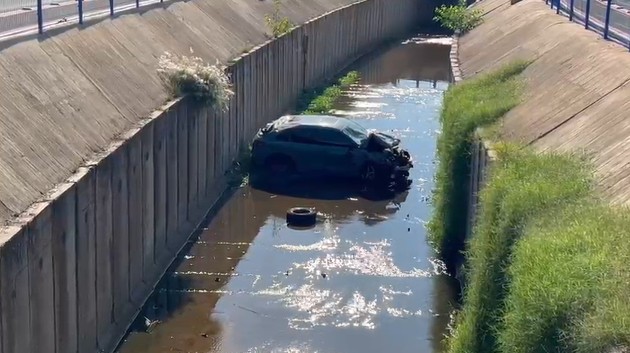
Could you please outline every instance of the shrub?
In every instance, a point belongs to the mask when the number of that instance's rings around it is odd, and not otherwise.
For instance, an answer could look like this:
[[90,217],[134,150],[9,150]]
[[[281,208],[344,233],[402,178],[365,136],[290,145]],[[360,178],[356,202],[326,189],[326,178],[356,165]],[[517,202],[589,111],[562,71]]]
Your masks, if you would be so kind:
[[457,5],[442,5],[436,9],[436,16],[434,17],[434,21],[439,22],[441,26],[450,30],[464,33],[471,30],[479,25],[483,22],[483,15],[481,11],[477,9],[468,9],[465,1],[461,0]]
[[434,213],[428,225],[430,240],[436,247],[440,257],[446,262],[450,269],[462,248],[466,231],[466,208],[468,197],[469,168],[471,144],[476,128],[493,123],[519,103],[520,91],[521,86],[517,76],[528,66],[529,62],[517,61],[499,70],[451,87],[446,92],[440,117],[442,130],[437,142],[437,155],[438,165],[435,178],[436,185],[433,194]]
[[280,0],[274,0],[274,12],[270,15],[265,15],[265,22],[270,31],[274,38],[279,37],[291,31],[295,27],[293,23],[286,17],[280,17]]
[[177,56],[167,52],[160,57],[157,72],[165,88],[172,97],[178,97],[187,95],[191,97],[196,101],[219,110],[227,110],[229,101],[234,94],[231,88],[230,80],[225,71],[225,67],[219,64],[211,65],[205,64],[201,58],[197,57]]

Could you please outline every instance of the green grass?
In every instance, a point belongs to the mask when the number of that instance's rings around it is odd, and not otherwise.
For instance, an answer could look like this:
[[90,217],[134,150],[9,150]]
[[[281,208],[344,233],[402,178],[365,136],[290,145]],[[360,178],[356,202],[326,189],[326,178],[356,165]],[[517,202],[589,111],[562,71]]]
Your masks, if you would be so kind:
[[353,85],[358,83],[360,79],[360,74],[356,71],[352,71],[337,80],[336,84],[329,86],[322,90],[315,90],[306,95],[302,98],[299,110],[301,114],[310,115],[315,115],[328,114],[333,108],[336,102],[342,94],[344,90]]
[[434,214],[429,224],[429,235],[441,257],[449,266],[453,264],[463,246],[466,229],[466,207],[468,196],[468,176],[471,144],[476,128],[494,123],[507,112],[519,103],[521,85],[518,76],[527,66],[528,62],[518,61],[494,72],[449,88],[445,95],[441,115],[442,131],[438,139],[437,157],[439,163],[436,175],[436,187],[433,194]]
[[[630,212],[625,208],[614,208],[601,201],[593,187],[593,174],[589,162],[579,156],[559,153],[538,154],[526,148],[499,142],[495,146],[497,157],[490,170],[488,182],[481,192],[478,217],[466,251],[466,282],[462,309],[457,315],[454,332],[448,339],[448,353],[626,353],[630,343],[630,226]],[[439,139],[437,186],[435,196],[437,211],[431,223],[431,234],[442,255],[461,250],[466,210],[460,206],[466,203],[470,141],[475,128],[493,123],[518,102],[520,88],[518,76],[527,63],[516,63],[498,71],[450,89],[447,93],[442,114],[443,131]]]
[[547,213],[564,205],[573,205],[582,200],[589,194],[591,182],[581,160],[569,156],[554,154],[539,155],[511,146],[500,153],[498,165],[494,165],[490,181],[481,193],[480,212],[476,227],[469,243],[466,259],[470,271],[464,297],[464,308],[460,315],[456,332],[451,341],[451,353],[496,352],[496,336],[494,332],[500,321],[506,290],[510,281],[505,271],[509,268],[511,251],[514,245],[523,235],[524,226],[528,220]]
[[592,202],[585,202],[578,206],[565,207],[533,221],[525,228],[526,237],[514,247],[513,263],[509,270],[512,283],[507,297],[503,322],[498,333],[498,347],[504,352],[551,352],[612,353],[617,347],[630,347],[630,283],[627,268],[630,251],[630,215],[627,210],[613,209],[608,206]]

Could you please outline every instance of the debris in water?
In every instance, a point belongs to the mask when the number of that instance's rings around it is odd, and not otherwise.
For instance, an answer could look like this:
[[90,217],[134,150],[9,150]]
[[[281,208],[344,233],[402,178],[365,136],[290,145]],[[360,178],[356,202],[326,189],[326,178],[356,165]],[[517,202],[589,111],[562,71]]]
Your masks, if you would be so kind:
[[149,333],[154,329],[156,325],[160,323],[160,321],[159,320],[155,320],[153,321],[146,317],[144,317],[145,321],[144,322],[145,326],[145,330],[148,334]]
[[220,282],[220,278],[216,277],[215,280],[215,282]]
[[205,338],[208,338],[209,337],[207,333],[202,333],[201,336]]
[[321,276],[325,279],[327,276],[325,273],[322,273]]
[[410,228],[408,228],[408,232],[410,232]]

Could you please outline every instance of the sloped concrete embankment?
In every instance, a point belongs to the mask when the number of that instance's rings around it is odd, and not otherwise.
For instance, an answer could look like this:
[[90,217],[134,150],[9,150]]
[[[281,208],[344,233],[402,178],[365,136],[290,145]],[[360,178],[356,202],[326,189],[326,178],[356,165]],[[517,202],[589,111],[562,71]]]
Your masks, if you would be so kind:
[[[208,62],[225,62],[268,40],[265,15],[274,13],[271,1],[229,0],[207,0],[177,1],[164,1],[163,7],[149,6],[134,14],[122,15],[83,27],[64,27],[49,30],[35,40],[23,41],[13,45],[9,42],[0,42],[0,89],[3,93],[0,97],[0,178],[0,218],[3,222],[24,211],[29,205],[45,196],[54,185],[63,181],[95,153],[104,150],[112,140],[149,115],[169,99],[155,71],[159,56],[168,51],[178,54],[189,54],[190,50]],[[299,24],[327,12],[352,3],[357,0],[282,0],[281,16],[288,16],[294,23]]]
[[[516,59],[535,60],[523,73],[525,85],[522,103],[507,113],[501,123],[500,133],[502,138],[529,146],[539,151],[569,151],[584,152],[590,156],[594,167],[599,190],[612,204],[628,204],[630,200],[630,127],[627,120],[630,103],[627,98],[630,94],[630,56],[626,48],[602,39],[595,33],[589,31],[550,10],[541,0],[524,0],[513,5],[506,0],[485,0],[476,5],[486,13],[485,23],[459,39],[459,61],[464,78],[496,69]],[[473,194],[483,185],[483,177],[487,158],[478,158],[488,149],[482,148],[473,154],[471,187]]]
[[[430,19],[419,0],[366,0],[340,9],[308,22],[277,40],[269,42],[234,60],[230,70],[236,93],[226,114],[195,108],[184,99],[171,102],[124,133],[93,160],[83,163],[75,173],[2,230],[0,257],[1,353],[111,351],[169,263],[209,207],[219,199],[225,188],[225,172],[257,129],[293,106],[303,89],[312,87],[382,41],[400,35],[421,21]],[[76,66],[93,65],[91,74],[96,75],[99,64],[121,70],[112,77],[99,79],[110,84],[105,88],[80,70],[58,83],[61,91],[69,85],[79,89],[73,92],[93,101],[71,105],[67,93],[41,91],[41,96],[52,99],[47,104],[35,107],[31,112],[62,128],[77,114],[83,113],[87,117],[73,122],[87,128],[81,142],[67,150],[70,159],[78,156],[77,149],[92,146],[87,141],[98,140],[100,144],[107,136],[104,130],[138,118],[147,106],[165,97],[155,77],[155,45],[152,41],[162,40],[163,47],[173,46],[175,52],[187,52],[189,40],[183,39],[192,32],[190,23],[170,22],[156,16],[132,20],[140,29],[114,21],[104,28],[97,50],[78,45],[86,37],[58,39],[76,43],[66,48],[80,48],[73,60],[67,53],[57,52],[55,59],[66,63],[83,58]],[[23,55],[34,78],[52,78],[57,66],[45,61],[35,68],[35,56]],[[206,27],[198,31],[217,31],[230,43],[230,34],[192,12],[187,13],[189,20]],[[207,41],[198,41],[195,49],[201,56],[210,57],[214,49]],[[41,141],[43,145],[55,139],[72,145],[71,136],[58,136],[59,128],[50,128],[51,139]],[[64,150],[64,146],[52,144],[42,160]],[[40,177],[52,178],[59,172],[42,168]],[[46,129],[26,117],[23,123],[34,129]],[[56,115],[46,115],[47,109],[67,105]],[[7,69],[7,57],[2,55],[0,68]],[[114,48],[125,37],[124,48]],[[103,95],[97,100],[95,90]],[[71,109],[75,115],[65,115]]]

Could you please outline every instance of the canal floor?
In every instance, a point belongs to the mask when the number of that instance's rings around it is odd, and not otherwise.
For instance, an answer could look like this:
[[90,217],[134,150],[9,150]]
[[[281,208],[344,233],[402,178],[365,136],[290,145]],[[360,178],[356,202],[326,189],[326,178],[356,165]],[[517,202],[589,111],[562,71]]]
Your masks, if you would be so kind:
[[[201,353],[284,352],[323,353],[354,352],[371,353],[442,352],[441,342],[454,304],[454,281],[446,274],[427,242],[424,224],[431,215],[430,194],[433,185],[434,161],[441,103],[450,78],[448,39],[421,39],[417,38],[387,48],[360,61],[355,68],[362,76],[361,84],[351,89],[339,104],[335,113],[355,119],[366,127],[388,132],[400,138],[414,159],[411,189],[392,200],[368,201],[349,193],[347,186],[328,183],[302,185],[294,188],[300,197],[272,194],[246,186],[239,188],[209,220],[187,252],[180,257],[145,307],[143,315],[148,322],[156,321],[149,332],[132,331],[119,349],[119,353],[197,352]],[[285,211],[293,206],[314,206],[320,213],[318,224],[310,230],[291,229],[285,225]]]

